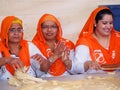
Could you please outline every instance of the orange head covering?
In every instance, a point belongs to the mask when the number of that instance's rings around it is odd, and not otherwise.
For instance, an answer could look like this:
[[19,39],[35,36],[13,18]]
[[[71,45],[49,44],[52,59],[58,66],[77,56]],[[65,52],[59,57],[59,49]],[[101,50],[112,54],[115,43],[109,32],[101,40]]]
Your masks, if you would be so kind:
[[8,47],[8,33],[9,29],[11,26],[11,24],[16,23],[20,24],[22,27],[22,20],[21,20],[14,16],[8,16],[4,18],[1,25],[1,39],[5,46]]
[[[42,32],[42,28],[41,27],[42,23],[43,23],[48,20],[52,20],[53,21],[57,24],[58,28],[57,40],[59,41],[62,37],[62,29],[60,23],[55,16],[54,16],[50,14],[44,14],[40,19],[37,26],[37,32],[32,41],[33,41],[33,42],[43,53],[47,58],[49,56],[45,54],[47,53],[45,52],[48,47],[46,44],[46,40],[45,40],[43,35]],[[44,48],[42,47],[41,49],[41,45],[44,45]],[[46,49],[44,50],[42,49]]]
[[[47,46],[46,42],[42,33],[42,28],[41,27],[42,23],[43,23],[48,20],[52,20],[53,21],[57,24],[58,28],[58,33],[56,39],[57,37],[58,44],[60,40],[66,40],[62,38],[62,29],[60,23],[55,16],[48,14],[44,14],[40,19],[38,23],[37,30],[37,32],[32,41],[33,41],[33,42],[40,50],[43,54],[45,56],[48,58],[52,53],[51,49]],[[66,67],[64,63],[62,61],[60,57],[59,59],[58,59],[54,62],[55,63],[51,65],[50,69],[50,73],[55,76],[58,76],[62,74],[66,71]]]
[[[4,56],[6,57],[10,57],[9,49],[8,42],[8,33],[9,29],[13,23],[17,23],[21,25],[22,27],[22,20],[21,20],[18,18],[14,16],[8,16],[4,18],[1,25],[1,34],[0,32],[1,36],[1,40],[6,48],[5,48],[4,52]],[[24,65],[27,66],[31,65],[30,64],[30,58],[28,49],[28,45],[26,40],[23,40],[23,36],[22,35],[22,40],[20,42],[21,49],[20,50],[19,56],[20,60],[22,60]],[[10,65],[6,64],[7,69],[13,74],[14,74],[14,70]]]
[[[90,51],[90,55],[92,60],[96,60],[97,57],[97,61],[99,58],[99,61],[98,62],[102,64],[106,64],[105,63],[109,64],[113,64],[120,63],[120,43],[117,42],[120,40],[119,36],[120,38],[120,33],[115,30],[114,27],[112,28],[110,41],[109,44],[110,44],[108,48],[109,50],[106,49],[102,47],[99,43],[92,35],[92,34],[94,31],[94,29],[95,19],[98,12],[104,9],[109,9],[109,8],[101,6],[101,7],[96,8],[91,14],[83,28],[79,36],[79,38],[76,44],[76,46],[81,45],[81,44],[84,45],[88,46]],[[101,50],[101,51],[100,55],[99,52],[95,52],[95,50]],[[104,56],[100,56],[101,52],[103,55]]]
[[100,7],[95,9],[91,14],[83,28],[79,36],[79,38],[83,36],[84,35],[91,35],[93,32],[94,28],[95,18],[98,12],[104,9],[109,9],[106,7],[102,6]]
[[[33,42],[36,43],[36,41],[42,42],[42,43],[46,43],[46,42],[42,33],[42,31],[41,24],[46,21],[48,20],[52,20],[53,21],[57,24],[58,28],[58,32],[57,39],[60,40],[62,36],[62,29],[60,23],[55,16],[48,14],[44,14],[40,19],[37,26],[37,32],[33,39]],[[40,46],[38,45],[37,45],[38,47]],[[39,42],[37,42],[37,43],[38,43]]]

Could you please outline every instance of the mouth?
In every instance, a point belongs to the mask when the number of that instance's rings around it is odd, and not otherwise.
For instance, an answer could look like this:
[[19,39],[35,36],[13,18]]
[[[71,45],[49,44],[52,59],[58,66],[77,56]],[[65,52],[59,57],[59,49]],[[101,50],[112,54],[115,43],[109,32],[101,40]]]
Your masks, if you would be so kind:
[[13,37],[13,39],[18,40],[20,40],[20,37]]
[[104,31],[108,33],[112,30],[109,29],[105,29]]
[[50,33],[45,34],[48,36],[52,36],[54,34]]

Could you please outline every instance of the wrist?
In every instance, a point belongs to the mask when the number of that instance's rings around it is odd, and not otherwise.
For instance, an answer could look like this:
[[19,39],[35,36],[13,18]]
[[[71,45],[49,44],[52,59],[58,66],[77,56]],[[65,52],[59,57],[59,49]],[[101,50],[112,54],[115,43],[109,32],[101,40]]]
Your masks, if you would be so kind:
[[49,57],[48,60],[50,63],[54,63],[54,62],[53,58]]
[[8,64],[8,59],[6,58],[4,58],[5,64]]
[[48,59],[50,63],[54,63],[56,60],[57,58],[58,57],[53,55],[48,58]]
[[64,63],[65,64],[67,69],[71,69],[72,65],[72,61],[70,60],[65,60]]

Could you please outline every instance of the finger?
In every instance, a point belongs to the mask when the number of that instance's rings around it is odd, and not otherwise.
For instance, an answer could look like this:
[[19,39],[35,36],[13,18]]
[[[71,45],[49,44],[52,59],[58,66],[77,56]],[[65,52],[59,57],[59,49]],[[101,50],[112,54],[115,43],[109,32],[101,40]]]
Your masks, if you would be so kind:
[[38,56],[36,54],[31,57],[33,59],[34,59]]
[[23,62],[21,60],[18,62],[19,68],[23,68],[24,66]]
[[45,62],[45,60],[41,60],[40,59],[39,64],[43,64],[41,63]]
[[12,64],[13,69],[16,70],[17,69],[15,64]]
[[18,69],[19,68],[21,68],[19,63],[15,63],[15,67]]
[[65,45],[66,44],[62,41],[60,41],[59,45],[58,45],[61,50],[61,48],[64,49]]

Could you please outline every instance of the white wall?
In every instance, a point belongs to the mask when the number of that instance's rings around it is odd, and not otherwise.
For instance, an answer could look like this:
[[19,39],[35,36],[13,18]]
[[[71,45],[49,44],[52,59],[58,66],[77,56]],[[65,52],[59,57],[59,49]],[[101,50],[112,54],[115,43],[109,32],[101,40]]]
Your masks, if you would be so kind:
[[37,25],[37,23],[40,17],[45,13],[49,13],[54,15],[60,20],[63,30],[63,36],[71,40],[75,43],[82,28],[91,12],[99,5],[115,5],[120,4],[120,0],[0,0],[0,23],[4,17],[10,15],[14,15],[22,19],[24,24],[25,39],[30,40],[32,39],[36,31]]

